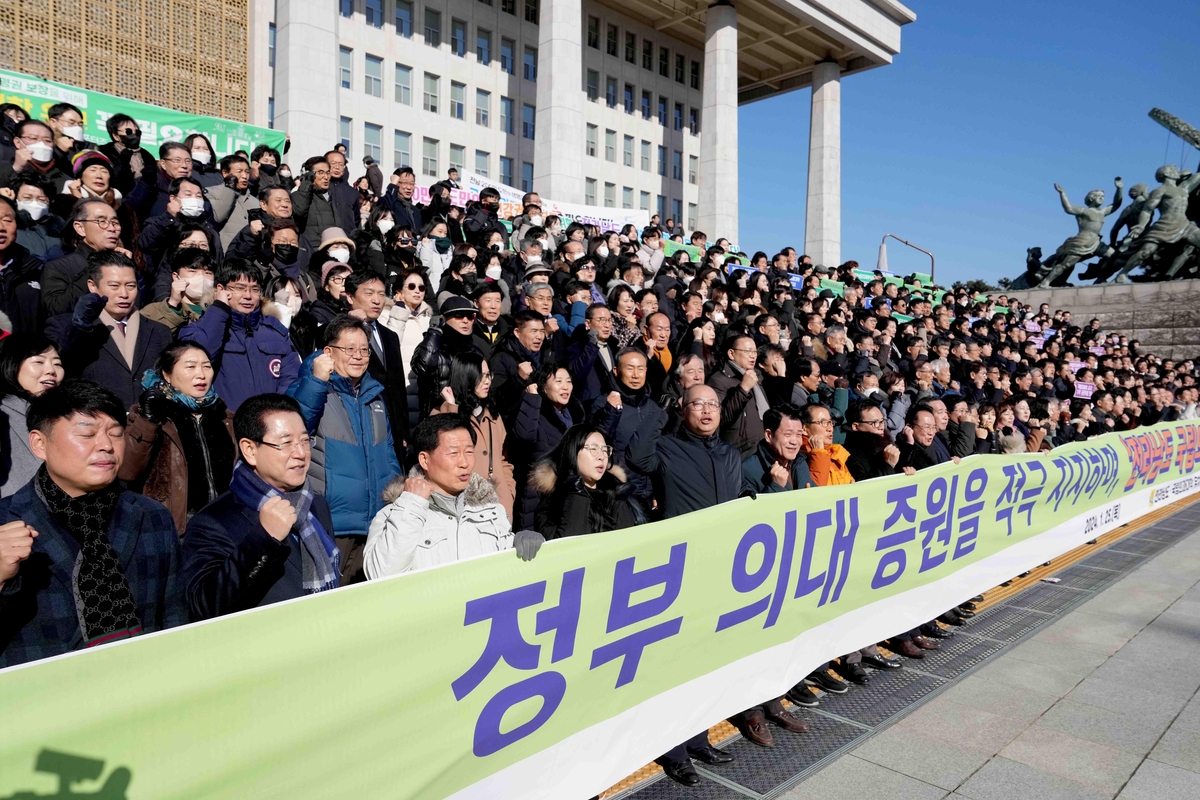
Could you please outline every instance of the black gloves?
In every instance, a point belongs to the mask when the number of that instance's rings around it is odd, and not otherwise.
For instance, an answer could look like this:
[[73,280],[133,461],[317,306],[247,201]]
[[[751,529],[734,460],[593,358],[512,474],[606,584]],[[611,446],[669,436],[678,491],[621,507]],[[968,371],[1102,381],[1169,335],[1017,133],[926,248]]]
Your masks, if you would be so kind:
[[153,424],[161,425],[169,419],[168,413],[173,402],[168,396],[162,384],[159,384],[142,392],[139,401],[139,411],[142,417]]
[[72,326],[84,328],[90,328],[99,318],[106,305],[108,298],[94,293],[89,293],[80,297],[75,306],[72,318]]

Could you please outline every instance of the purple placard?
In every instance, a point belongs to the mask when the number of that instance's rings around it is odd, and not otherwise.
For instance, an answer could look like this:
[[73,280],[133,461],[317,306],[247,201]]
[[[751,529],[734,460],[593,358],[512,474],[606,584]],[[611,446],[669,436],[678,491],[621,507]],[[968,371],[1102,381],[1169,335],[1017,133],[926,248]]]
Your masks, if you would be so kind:
[[1074,373],[1078,373],[1082,369],[1086,368],[1087,366],[1086,362],[1074,360],[1068,362],[1070,370]]
[[1041,336],[1037,336],[1035,337],[1030,337],[1028,341],[1034,343],[1036,347],[1040,350],[1044,348],[1045,338]]
[[1075,392],[1074,397],[1078,399],[1090,399],[1095,391],[1095,387],[1094,383],[1084,382],[1075,382]]
[[1031,320],[1024,321],[1024,329],[1029,332],[1037,333],[1041,331],[1041,327],[1035,322]]
[[1102,346],[1093,346],[1088,349],[1093,354],[1098,356],[1102,356],[1106,355],[1106,349]]

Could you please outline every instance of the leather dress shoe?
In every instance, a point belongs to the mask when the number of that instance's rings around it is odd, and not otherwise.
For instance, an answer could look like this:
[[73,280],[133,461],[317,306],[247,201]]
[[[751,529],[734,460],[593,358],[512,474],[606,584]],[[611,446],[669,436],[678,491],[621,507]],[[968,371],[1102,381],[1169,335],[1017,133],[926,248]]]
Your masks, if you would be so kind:
[[741,727],[745,738],[757,745],[764,747],[771,747],[775,744],[764,715],[760,712],[747,717]]
[[973,597],[969,602],[976,603],[980,603],[984,601],[984,595],[977,595]]
[[937,621],[953,626],[960,627],[965,624],[963,618],[961,617],[953,611],[948,611],[937,617]]
[[924,659],[924,651],[910,640],[903,641],[893,641],[889,643],[888,648],[894,651],[909,658],[918,659]]
[[978,607],[976,601],[968,601],[958,606],[958,611],[968,611],[972,612],[976,611]]
[[952,610],[962,619],[969,619],[975,616],[976,612],[974,607],[970,608],[958,607]]
[[952,632],[943,629],[935,623],[928,623],[920,626],[921,635],[927,638],[938,639],[947,639],[953,636]]
[[918,635],[913,637],[912,642],[918,647],[924,650],[936,650],[940,649],[939,645],[933,640]]
[[679,763],[666,763],[662,764],[663,769],[667,776],[674,781],[684,786],[693,787],[700,784],[701,779],[690,760]]
[[789,731],[799,733],[808,731],[809,727],[808,723],[784,710],[781,714],[767,714],[766,719],[778,726]]
[[918,659],[924,658],[924,651],[914,643],[912,639],[900,641],[893,641],[888,644],[888,648],[899,654],[909,658]]
[[902,662],[897,659],[888,659],[881,655],[874,656],[864,655],[861,663],[878,670],[893,670],[902,668]]
[[833,663],[833,669],[844,679],[859,685],[866,685],[869,681],[869,676],[865,669],[858,663],[846,663],[838,661]]
[[788,691],[786,696],[790,701],[799,706],[810,708],[814,708],[819,706],[819,700],[803,682],[801,682]]
[[706,745],[701,748],[688,748],[687,752],[690,757],[709,765],[730,763],[735,760],[734,756],[711,745]]
[[847,683],[832,676],[825,670],[819,670],[807,676],[806,680],[813,685],[826,692],[833,694],[844,694],[850,689]]

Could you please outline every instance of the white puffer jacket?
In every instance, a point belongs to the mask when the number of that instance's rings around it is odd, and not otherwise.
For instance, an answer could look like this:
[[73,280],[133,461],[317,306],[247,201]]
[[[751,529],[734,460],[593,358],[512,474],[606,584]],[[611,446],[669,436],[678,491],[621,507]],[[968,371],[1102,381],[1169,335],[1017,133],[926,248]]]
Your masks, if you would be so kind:
[[420,401],[416,375],[412,368],[413,354],[422,341],[434,314],[428,303],[422,302],[416,313],[412,313],[404,303],[398,303],[389,308],[385,308],[379,319],[379,323],[396,333],[400,339],[401,350],[408,401],[408,413],[410,427],[414,428],[420,420]]

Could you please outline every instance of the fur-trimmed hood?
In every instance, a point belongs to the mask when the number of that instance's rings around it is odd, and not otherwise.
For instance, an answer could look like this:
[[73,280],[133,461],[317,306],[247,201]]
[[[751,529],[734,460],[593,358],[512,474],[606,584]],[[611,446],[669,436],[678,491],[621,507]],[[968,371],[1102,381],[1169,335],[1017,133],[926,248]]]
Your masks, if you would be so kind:
[[[558,477],[555,465],[548,459],[543,459],[534,466],[530,473],[529,484],[539,494],[548,495],[553,493],[558,483]],[[611,477],[616,484],[621,485],[627,483],[627,476],[623,468],[613,463],[609,468],[605,475],[601,477],[600,488],[605,488],[601,484],[606,483],[605,478]]]
[[[463,493],[464,499],[467,506],[483,506],[500,503],[494,483],[478,473],[472,473],[469,483]],[[383,490],[382,499],[385,504],[391,504],[403,494],[406,476],[397,476],[390,481]],[[426,478],[425,474],[419,466],[415,465],[410,470],[407,477]]]

